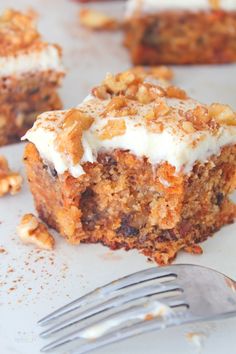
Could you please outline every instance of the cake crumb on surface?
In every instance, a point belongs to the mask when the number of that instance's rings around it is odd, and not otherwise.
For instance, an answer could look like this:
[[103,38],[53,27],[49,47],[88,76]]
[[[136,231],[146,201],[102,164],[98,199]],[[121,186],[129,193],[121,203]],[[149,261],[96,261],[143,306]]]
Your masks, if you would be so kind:
[[80,24],[83,26],[92,30],[114,30],[118,28],[121,24],[114,18],[107,15],[102,12],[99,11],[86,8],[84,8],[80,10],[79,14]]
[[17,231],[20,238],[24,243],[30,243],[36,245],[37,248],[48,250],[52,250],[54,247],[55,242],[54,238],[49,232],[46,226],[42,223],[32,214],[25,214],[22,218],[20,223],[17,228]]

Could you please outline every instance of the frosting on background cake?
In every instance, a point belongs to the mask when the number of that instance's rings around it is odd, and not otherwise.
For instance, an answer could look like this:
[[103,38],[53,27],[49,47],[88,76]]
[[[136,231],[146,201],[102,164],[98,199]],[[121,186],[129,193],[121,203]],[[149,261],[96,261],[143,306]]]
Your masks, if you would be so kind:
[[138,10],[139,11],[147,13],[152,12],[166,10],[189,10],[193,11],[202,10],[208,10],[214,8],[219,8],[226,11],[232,11],[236,10],[236,0],[215,0],[217,1],[211,0],[129,0],[127,4],[127,16],[131,15]]

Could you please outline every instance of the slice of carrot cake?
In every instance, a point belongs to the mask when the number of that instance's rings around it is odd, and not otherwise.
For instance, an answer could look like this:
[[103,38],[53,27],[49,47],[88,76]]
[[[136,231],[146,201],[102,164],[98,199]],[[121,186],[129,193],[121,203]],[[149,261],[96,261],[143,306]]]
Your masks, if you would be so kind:
[[32,129],[27,132],[24,138],[28,140],[24,157],[29,183],[39,215],[48,225],[56,229],[71,243],[87,242],[100,242],[114,249],[123,247],[128,250],[136,248],[160,264],[169,263],[180,249],[192,252],[202,252],[198,244],[223,226],[234,221],[236,208],[229,199],[229,194],[234,190],[236,182],[236,115],[229,106],[215,103],[209,106],[200,103],[188,97],[184,91],[174,86],[161,86],[138,72],[128,71],[114,76],[109,74],[100,86],[94,88],[91,94],[77,108],[64,111],[46,112],[39,116]]
[[204,64],[236,62],[236,4],[235,0],[134,0],[128,0],[127,6],[126,23],[126,36],[125,43],[130,50],[133,63],[137,65],[144,64]]
[[0,146],[12,142],[19,140],[22,135],[31,127],[37,114],[46,110],[61,109],[61,102],[57,91],[64,73],[61,62],[61,50],[59,46],[42,41],[40,34],[35,27],[34,20],[31,14],[25,14],[12,10],[6,10],[0,18]]

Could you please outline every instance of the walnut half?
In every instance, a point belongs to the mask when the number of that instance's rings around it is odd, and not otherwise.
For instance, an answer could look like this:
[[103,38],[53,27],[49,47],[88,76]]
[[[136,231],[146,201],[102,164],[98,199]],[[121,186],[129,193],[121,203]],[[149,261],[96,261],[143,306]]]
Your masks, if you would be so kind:
[[9,193],[9,194],[13,195],[17,193],[21,190],[23,179],[21,175],[17,173],[10,170],[7,160],[2,156],[0,156],[0,197],[5,195]]
[[25,214],[22,218],[20,223],[17,228],[17,232],[20,238],[24,243],[33,244],[40,249],[51,250],[53,249],[55,242],[55,241],[53,237],[49,232],[46,226],[42,223],[32,214]]

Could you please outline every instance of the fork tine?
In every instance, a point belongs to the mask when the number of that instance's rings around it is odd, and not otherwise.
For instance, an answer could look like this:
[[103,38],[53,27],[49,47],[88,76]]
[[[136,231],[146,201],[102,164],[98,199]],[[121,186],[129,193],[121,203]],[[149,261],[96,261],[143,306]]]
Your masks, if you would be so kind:
[[[171,311],[165,315],[161,316],[157,314],[153,319],[148,321],[144,318],[150,313],[150,307],[147,306],[147,301],[143,305],[142,318],[135,317],[134,314],[140,311],[140,306],[133,306],[133,307],[108,317],[103,321],[100,324],[110,325],[115,328],[111,321],[122,321],[117,325],[127,322],[127,318],[130,319],[133,315],[133,318],[140,319],[140,321],[130,325],[124,325],[121,329],[112,331],[107,334],[108,330],[101,332],[97,336],[93,336],[89,331],[95,329],[96,324],[91,326],[86,327],[79,331],[75,331],[72,333],[43,347],[40,351],[45,352],[56,349],[64,345],[83,338],[87,339],[86,343],[81,344],[76,351],[76,354],[83,354],[115,342],[145,333],[185,323],[190,321],[190,317],[188,317],[187,312],[176,313]],[[172,303],[173,308],[184,304],[184,301],[176,301]],[[99,321],[97,322],[97,327],[99,327]]]
[[40,334],[41,337],[47,337],[69,327],[78,323],[87,318],[110,309],[116,307],[121,306],[129,302],[148,296],[156,294],[166,293],[177,290],[182,291],[178,285],[174,283],[166,284],[156,284],[140,288],[133,292],[132,289],[128,292],[114,297],[108,300],[95,305],[75,316],[66,321],[63,321],[56,325],[48,329]]
[[38,324],[43,325],[47,324],[47,323],[81,307],[83,305],[88,304],[99,297],[103,297],[108,294],[110,294],[118,290],[146,281],[167,276],[177,276],[174,272],[174,267],[168,267],[168,266],[164,268],[153,267],[143,271],[137,272],[127,276],[121,278],[115,281],[109,283],[104,286],[100,287],[89,293],[52,312],[52,313],[44,317],[38,321]]

